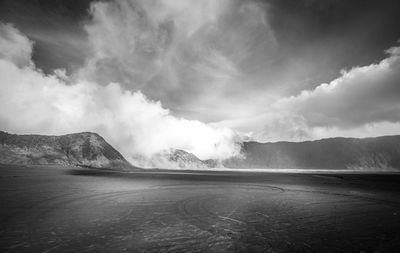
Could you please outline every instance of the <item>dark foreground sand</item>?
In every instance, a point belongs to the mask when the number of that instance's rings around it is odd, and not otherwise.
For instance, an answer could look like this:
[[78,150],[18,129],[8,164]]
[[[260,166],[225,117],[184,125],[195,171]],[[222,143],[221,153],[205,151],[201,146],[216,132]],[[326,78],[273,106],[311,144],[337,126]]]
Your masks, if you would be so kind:
[[32,167],[0,165],[0,252],[196,252],[400,252],[400,175],[347,175],[224,173],[173,174],[139,173],[127,174],[87,169],[54,167]]

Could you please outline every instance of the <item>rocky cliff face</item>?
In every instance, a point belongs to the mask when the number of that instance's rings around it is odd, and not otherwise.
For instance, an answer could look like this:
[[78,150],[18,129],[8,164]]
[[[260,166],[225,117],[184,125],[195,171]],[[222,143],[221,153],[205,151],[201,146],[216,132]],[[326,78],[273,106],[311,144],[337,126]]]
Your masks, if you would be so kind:
[[334,138],[315,141],[299,142],[298,143],[290,142],[264,143],[250,142],[243,143],[242,150],[244,158],[235,158],[224,161],[224,166],[234,168],[277,168],[306,169],[358,169],[362,170],[369,169],[400,169],[400,136],[385,136],[381,137],[359,139],[353,138]]
[[109,144],[98,134],[86,132],[59,136],[29,135],[21,135],[11,134],[0,131],[0,163],[15,164],[49,164],[72,165],[86,166],[100,168],[116,168],[123,169],[132,167],[125,159],[122,155]]

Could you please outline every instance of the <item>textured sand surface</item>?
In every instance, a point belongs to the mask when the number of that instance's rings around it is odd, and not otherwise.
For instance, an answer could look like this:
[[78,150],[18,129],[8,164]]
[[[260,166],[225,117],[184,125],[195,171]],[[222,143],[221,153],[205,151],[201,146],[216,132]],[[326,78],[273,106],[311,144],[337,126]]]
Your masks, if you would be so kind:
[[393,252],[400,248],[400,175],[283,174],[273,173],[268,174],[223,172],[199,173],[132,173],[128,174],[70,167],[38,166],[29,167],[2,165],[0,169],[0,252],[225,252]]

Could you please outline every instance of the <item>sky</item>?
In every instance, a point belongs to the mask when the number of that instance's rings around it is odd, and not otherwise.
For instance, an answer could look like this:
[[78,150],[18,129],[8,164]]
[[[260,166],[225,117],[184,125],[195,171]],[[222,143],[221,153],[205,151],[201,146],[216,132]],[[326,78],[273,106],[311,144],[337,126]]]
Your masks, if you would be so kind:
[[183,149],[203,159],[222,159],[238,155],[240,141],[300,141],[339,136],[360,137],[400,134],[400,1],[354,0],[350,1],[330,0],[323,1],[313,0],[128,0],[110,1],[72,0],[0,0],[0,129],[15,133],[59,134],[82,131],[94,131],[100,133],[132,162],[143,165],[169,149]]

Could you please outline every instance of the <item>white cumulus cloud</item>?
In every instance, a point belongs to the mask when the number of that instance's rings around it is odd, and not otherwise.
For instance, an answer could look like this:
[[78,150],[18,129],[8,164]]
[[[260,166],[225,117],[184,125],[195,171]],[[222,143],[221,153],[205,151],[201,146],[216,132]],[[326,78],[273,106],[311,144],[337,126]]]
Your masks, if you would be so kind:
[[7,131],[20,133],[61,134],[84,131],[92,131],[97,132],[103,136],[126,156],[131,162],[136,163],[139,156],[141,161],[149,159],[155,154],[170,149],[182,149],[193,153],[203,159],[223,159],[234,155],[239,151],[236,142],[236,135],[232,130],[209,125],[199,121],[175,117],[158,102],[149,100],[140,91],[134,92],[125,90],[117,83],[110,83],[106,85],[100,85],[94,82],[80,79],[71,83],[64,71],[58,69],[54,75],[46,75],[36,68],[31,61],[32,43],[16,29],[9,25],[0,25],[0,52],[4,52],[11,47],[14,52],[0,55],[0,128]]
[[389,56],[376,64],[360,67],[355,67],[348,71],[342,71],[342,76],[328,83],[321,84],[313,90],[305,90],[298,95],[282,99],[275,104],[275,108],[287,111],[301,115],[306,118],[308,126],[317,127],[324,127],[328,126],[335,127],[348,128],[355,127],[370,123],[384,122],[385,121],[394,123],[400,121],[400,47],[395,47],[388,50]]

